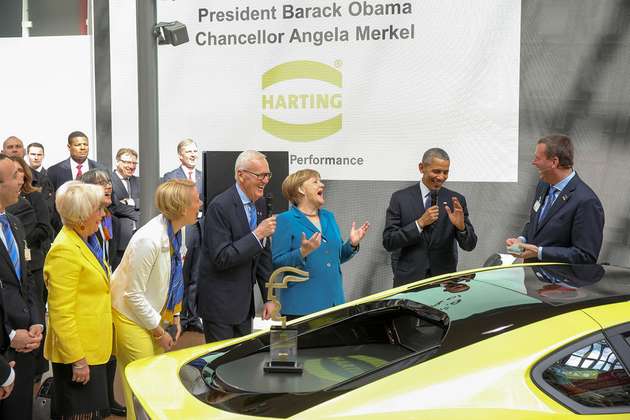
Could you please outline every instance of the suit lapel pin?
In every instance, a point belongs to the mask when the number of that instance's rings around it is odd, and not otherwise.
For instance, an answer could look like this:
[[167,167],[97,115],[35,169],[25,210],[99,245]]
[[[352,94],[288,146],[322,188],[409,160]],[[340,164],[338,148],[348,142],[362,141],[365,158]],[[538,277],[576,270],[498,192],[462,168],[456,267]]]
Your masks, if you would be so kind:
[[568,197],[565,193],[562,197],[562,200],[565,201],[569,198]]

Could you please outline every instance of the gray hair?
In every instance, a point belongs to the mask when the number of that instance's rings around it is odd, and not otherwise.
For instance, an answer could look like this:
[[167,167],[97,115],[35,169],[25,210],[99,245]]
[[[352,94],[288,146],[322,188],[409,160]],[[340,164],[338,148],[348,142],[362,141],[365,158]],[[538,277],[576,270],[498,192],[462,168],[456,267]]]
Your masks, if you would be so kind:
[[266,160],[266,155],[263,154],[257,151],[251,150],[247,150],[240,153],[235,162],[234,172],[234,176],[237,181],[237,176],[238,170],[246,169],[247,164],[253,161],[258,160]]
[[59,188],[56,193],[55,205],[64,225],[73,229],[80,226],[84,222],[103,204],[104,196],[104,189],[100,186],[91,184],[87,184],[80,181],[68,181]]
[[99,169],[94,169],[87,171],[81,175],[80,180],[81,181],[87,184],[93,184],[100,185],[104,183],[110,183],[111,179],[109,175],[106,171]]
[[422,159],[422,163],[426,165],[430,165],[433,158],[435,158],[443,160],[450,161],[450,158],[446,151],[440,148],[431,148],[424,152]]

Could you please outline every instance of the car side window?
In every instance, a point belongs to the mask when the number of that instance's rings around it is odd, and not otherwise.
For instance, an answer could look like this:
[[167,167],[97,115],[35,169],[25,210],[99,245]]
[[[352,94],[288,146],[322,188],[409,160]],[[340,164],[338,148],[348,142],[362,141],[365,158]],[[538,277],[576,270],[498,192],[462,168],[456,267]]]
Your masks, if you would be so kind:
[[562,353],[556,354],[555,360],[542,371],[542,380],[552,387],[563,396],[585,407],[600,408],[630,407],[630,377],[609,343],[605,338],[599,336],[597,340]]

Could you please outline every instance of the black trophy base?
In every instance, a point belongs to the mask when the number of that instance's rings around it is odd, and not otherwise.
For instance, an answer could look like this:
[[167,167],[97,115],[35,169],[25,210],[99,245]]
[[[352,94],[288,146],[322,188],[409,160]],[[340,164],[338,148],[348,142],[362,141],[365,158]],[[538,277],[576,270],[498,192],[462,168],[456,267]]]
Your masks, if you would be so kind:
[[264,373],[280,373],[303,374],[303,364],[298,362],[286,361],[267,361],[264,365]]

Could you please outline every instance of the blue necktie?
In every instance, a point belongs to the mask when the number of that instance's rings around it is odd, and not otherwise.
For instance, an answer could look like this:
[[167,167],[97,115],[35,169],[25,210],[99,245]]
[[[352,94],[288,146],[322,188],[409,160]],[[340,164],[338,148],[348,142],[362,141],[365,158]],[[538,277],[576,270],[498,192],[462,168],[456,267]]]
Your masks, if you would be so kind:
[[250,202],[248,203],[247,204],[247,208],[249,216],[249,225],[251,231],[255,230],[257,223],[256,208],[254,204],[255,203]]
[[544,203],[539,215],[538,221],[541,221],[552,206],[555,200],[555,196],[557,191],[559,191],[558,189],[552,186],[551,186],[547,195]]
[[431,207],[431,192],[427,193],[424,203],[425,211],[429,208]]
[[3,233],[5,238],[6,243],[5,244],[10,257],[14,267],[18,280],[22,279],[21,278],[21,274],[20,257],[18,249],[17,243],[14,236],[8,219],[5,213],[0,216],[0,224],[2,224]]

